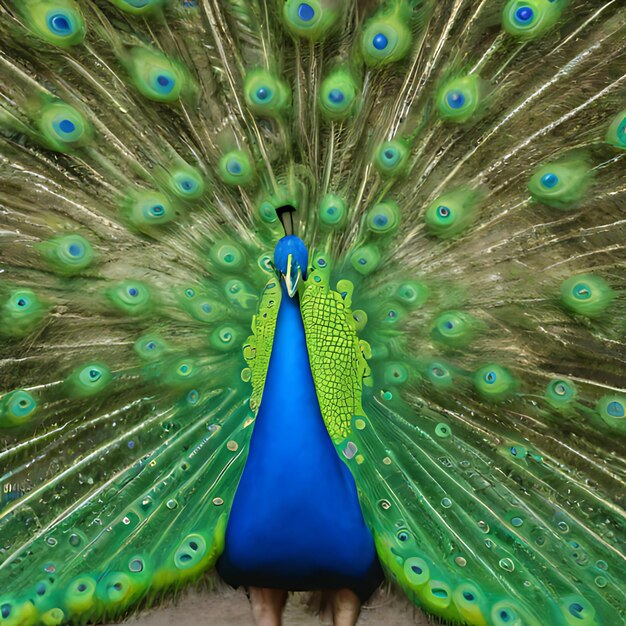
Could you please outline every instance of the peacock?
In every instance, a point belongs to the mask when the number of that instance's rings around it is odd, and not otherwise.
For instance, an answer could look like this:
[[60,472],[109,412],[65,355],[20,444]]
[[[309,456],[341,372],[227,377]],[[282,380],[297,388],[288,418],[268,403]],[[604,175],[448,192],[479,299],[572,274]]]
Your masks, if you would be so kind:
[[54,626],[120,619],[135,607],[155,603],[215,568],[229,584],[306,589],[349,585],[365,599],[384,579],[418,606],[448,623],[478,626],[617,626],[626,623],[624,539],[626,308],[626,5],[615,0],[0,0],[0,626]]

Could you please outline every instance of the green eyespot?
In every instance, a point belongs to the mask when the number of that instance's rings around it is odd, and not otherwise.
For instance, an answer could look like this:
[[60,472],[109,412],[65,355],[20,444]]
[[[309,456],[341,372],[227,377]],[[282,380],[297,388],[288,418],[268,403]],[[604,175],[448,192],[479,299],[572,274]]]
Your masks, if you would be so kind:
[[0,401],[0,428],[7,428],[20,426],[28,422],[33,416],[37,410],[38,404],[31,394],[23,390],[16,390],[5,395]]
[[155,12],[163,6],[167,0],[108,0],[113,4],[125,12],[134,15],[146,15]]
[[390,200],[386,200],[377,204],[368,211],[365,218],[367,229],[371,232],[380,235],[387,235],[396,231],[400,223],[400,211],[398,205],[394,202]]
[[330,74],[324,79],[321,85],[319,95],[319,107],[323,117],[333,121],[340,121],[345,119],[354,113],[357,107],[359,91],[356,80],[351,72],[345,67],[340,66],[332,70]]
[[399,284],[395,290],[395,298],[405,305],[410,309],[418,308],[424,305],[428,300],[430,293],[429,288],[423,283],[416,281],[406,281]]
[[283,8],[283,19],[288,29],[295,35],[315,41],[320,41],[331,31],[336,24],[339,17],[339,8],[340,4],[331,0],[308,0],[304,2],[300,0],[287,0]]
[[201,370],[193,359],[187,358],[181,358],[167,364],[163,378],[163,382],[168,386],[177,389],[186,389],[194,387],[198,381],[201,374]]
[[508,33],[521,39],[533,39],[543,34],[555,25],[560,16],[565,3],[557,0],[509,0],[503,9],[502,20],[503,29]]
[[108,367],[102,363],[94,362],[78,367],[70,374],[65,383],[68,393],[71,397],[80,398],[92,396],[98,394],[108,386],[112,379],[112,374]]
[[350,262],[353,268],[360,274],[366,276],[372,273],[380,264],[381,256],[379,249],[373,245],[365,245],[355,249],[350,256]]
[[561,162],[549,163],[541,167],[534,173],[529,182],[528,189],[535,200],[548,206],[560,209],[569,209],[582,199],[590,183],[590,172],[586,163],[582,161]]
[[128,68],[135,87],[144,97],[157,102],[171,103],[178,99],[189,84],[189,78],[186,70],[181,64],[156,51],[143,48],[134,48],[129,54]]
[[597,409],[598,413],[604,422],[611,427],[623,432],[626,431],[626,396],[620,395],[608,395],[601,398],[597,405]]
[[198,170],[189,166],[185,166],[174,169],[169,175],[168,186],[171,192],[179,198],[183,200],[195,200],[201,197],[205,190],[205,184],[203,179]]
[[570,407],[575,403],[577,396],[577,389],[573,382],[562,378],[555,378],[548,383],[545,396],[547,401],[553,408],[561,410]]
[[504,399],[514,392],[516,385],[516,381],[507,369],[497,364],[490,364],[478,369],[474,376],[474,381],[475,387],[479,394],[487,399],[499,400]]
[[135,352],[142,360],[149,361],[154,361],[159,359],[163,356],[167,349],[167,344],[159,335],[149,334],[140,337],[134,344],[133,348]]
[[74,275],[79,273],[91,265],[94,258],[93,248],[83,236],[72,234],[70,235],[56,237],[42,243],[38,246],[42,255],[50,265],[55,272],[66,275]]
[[236,327],[227,324],[219,327],[214,330],[211,335],[210,342],[212,347],[221,352],[228,352],[240,348],[242,338],[241,333]]
[[425,214],[425,221],[428,232],[433,235],[442,239],[452,238],[460,234],[470,226],[476,214],[477,197],[474,192],[464,189],[460,189],[450,193],[442,195],[429,205]]
[[84,615],[94,607],[94,598],[96,590],[96,583],[90,576],[79,576],[70,583],[65,594],[65,603],[72,616]]
[[369,66],[383,66],[403,59],[409,51],[412,43],[412,36],[410,24],[411,9],[406,2],[398,2],[389,5],[377,12],[375,16],[366,23],[361,38],[361,46],[365,63]]
[[130,197],[125,207],[125,212],[129,221],[137,230],[146,234],[150,234],[159,228],[174,220],[176,216],[175,212],[167,196],[159,192],[144,190],[137,190]]
[[396,177],[405,174],[408,167],[409,147],[407,143],[399,138],[391,141],[385,142],[378,146],[374,155],[374,165],[377,171],[384,177]]
[[577,314],[592,318],[602,314],[610,304],[614,297],[614,293],[606,282],[600,277],[588,274],[583,274],[570,277],[563,282],[560,287],[561,301],[566,308]]
[[386,385],[402,385],[409,379],[409,370],[403,363],[395,362],[396,363],[391,363],[385,367],[384,374],[384,381]]
[[49,43],[59,47],[66,48],[81,43],[85,36],[85,29],[84,20],[77,3],[72,0],[23,0],[20,5],[27,26],[39,37]]
[[142,315],[148,312],[152,309],[152,302],[150,290],[146,284],[140,281],[131,280],[127,280],[119,283],[106,292],[109,299],[117,308],[122,313],[132,316]]
[[36,327],[43,317],[45,309],[40,299],[32,290],[28,289],[19,288],[9,292],[0,309],[0,334],[11,337],[17,338],[25,336],[28,334]]
[[217,265],[220,270],[227,272],[235,272],[242,269],[246,262],[246,257],[243,249],[239,246],[231,242],[217,242],[212,248],[210,254],[211,260]]
[[70,152],[88,143],[92,135],[91,127],[81,113],[76,109],[62,102],[54,102],[44,106],[39,112],[38,127],[46,144],[53,150],[60,152]]
[[319,211],[320,221],[324,226],[331,228],[341,228],[345,222],[347,214],[347,209],[345,201],[339,196],[332,194],[327,194],[323,199],[320,205]]
[[291,107],[291,93],[286,83],[275,76],[267,70],[263,69],[257,69],[249,72],[246,76],[244,82],[244,96],[248,107],[256,115],[268,117],[276,117],[282,114]]
[[450,367],[445,363],[441,361],[434,361],[427,364],[426,367],[425,375],[428,381],[437,389],[448,389],[453,385],[454,381]]
[[626,109],[615,116],[608,128],[605,138],[606,142],[621,150],[626,150]]
[[222,156],[219,162],[219,175],[226,184],[234,186],[244,186],[250,183],[254,178],[255,173],[253,166],[247,153],[241,150],[232,150]]
[[470,314],[460,311],[448,311],[441,314],[436,318],[432,331],[433,339],[451,347],[463,347],[468,345],[472,340],[475,334],[476,326],[476,320]]
[[481,83],[480,78],[476,75],[470,75],[454,79],[449,81],[439,89],[437,96],[437,106],[439,113],[443,119],[453,122],[460,123],[465,122],[475,114],[481,102]]

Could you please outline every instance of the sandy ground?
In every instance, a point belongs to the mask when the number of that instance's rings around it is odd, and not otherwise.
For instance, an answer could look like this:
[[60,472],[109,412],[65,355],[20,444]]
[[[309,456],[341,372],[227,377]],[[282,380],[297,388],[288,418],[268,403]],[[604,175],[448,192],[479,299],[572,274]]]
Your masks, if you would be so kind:
[[[142,612],[127,619],[124,624],[128,626],[196,626],[202,624],[209,626],[253,626],[248,600],[242,591],[236,591],[229,588],[215,592],[190,590],[175,603]],[[386,595],[380,591],[370,599],[369,605],[364,607],[358,622],[358,626],[374,625],[395,626],[428,626],[432,624],[423,614],[401,598]],[[317,626],[332,624],[330,620],[309,614],[302,603],[302,595],[290,595],[284,614],[283,626]]]

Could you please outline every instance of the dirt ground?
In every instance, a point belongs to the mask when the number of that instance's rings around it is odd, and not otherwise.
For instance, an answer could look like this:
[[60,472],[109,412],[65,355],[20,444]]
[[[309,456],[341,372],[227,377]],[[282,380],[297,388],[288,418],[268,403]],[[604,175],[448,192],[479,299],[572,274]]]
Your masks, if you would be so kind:
[[[253,626],[248,600],[242,591],[236,591],[229,588],[215,592],[190,590],[175,603],[158,608],[145,611],[131,617],[123,623],[128,626],[195,626],[203,624],[210,626]],[[403,599],[378,592],[363,609],[357,626],[428,626],[432,624],[419,610],[415,609]],[[309,614],[303,604],[303,598],[301,594],[290,595],[284,614],[283,626],[316,626],[332,624],[330,620]]]

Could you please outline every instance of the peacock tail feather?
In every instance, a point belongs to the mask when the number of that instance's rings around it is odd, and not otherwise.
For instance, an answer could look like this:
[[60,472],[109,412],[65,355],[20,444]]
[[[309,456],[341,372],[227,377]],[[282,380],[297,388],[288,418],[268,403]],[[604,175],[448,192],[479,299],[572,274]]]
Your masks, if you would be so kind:
[[225,530],[264,388],[282,291],[270,255],[283,230],[275,209],[292,204],[297,233],[310,247],[309,268],[299,290],[311,370],[328,434],[356,480],[361,506],[387,577],[417,605],[451,622],[483,626],[612,626],[624,623],[624,541],[626,189],[626,7],[617,0],[410,0],[300,0],[0,0],[0,338],[0,626],[78,623],[118,618],[140,602],[153,602],[213,567],[224,547]]

